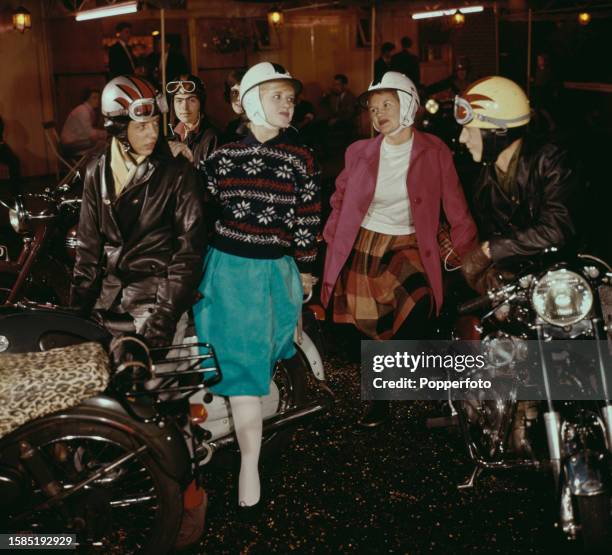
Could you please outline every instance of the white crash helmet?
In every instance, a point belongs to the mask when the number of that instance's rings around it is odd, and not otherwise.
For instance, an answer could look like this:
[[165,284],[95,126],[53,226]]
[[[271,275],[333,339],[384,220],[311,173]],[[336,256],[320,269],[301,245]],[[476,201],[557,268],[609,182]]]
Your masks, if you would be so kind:
[[164,95],[159,94],[149,82],[141,78],[133,76],[118,76],[113,79],[104,87],[101,97],[101,112],[104,117],[111,120],[115,118],[127,118],[139,122],[147,122],[160,113],[165,113],[169,110]]
[[267,62],[261,62],[251,67],[244,75],[240,83],[240,103],[247,117],[252,123],[272,129],[276,128],[267,121],[264,109],[260,99],[259,90],[260,85],[267,82],[283,80],[289,81],[293,85],[296,95],[300,92],[302,87],[301,82],[293,78],[287,70],[282,66],[278,64]]
[[367,103],[369,96],[372,92],[390,90],[397,91],[400,102],[400,125],[397,132],[404,128],[409,127],[413,124],[420,104],[418,92],[413,82],[405,75],[401,73],[393,71],[387,71],[379,81],[372,81],[367,90],[359,96],[359,101],[362,106],[367,107]]
[[287,80],[294,84],[296,95],[301,91],[302,85],[300,81],[292,77],[291,75],[282,65],[269,62],[261,62],[251,67],[244,75],[240,83],[240,100],[241,104],[246,93],[255,87],[263,83],[278,80]]

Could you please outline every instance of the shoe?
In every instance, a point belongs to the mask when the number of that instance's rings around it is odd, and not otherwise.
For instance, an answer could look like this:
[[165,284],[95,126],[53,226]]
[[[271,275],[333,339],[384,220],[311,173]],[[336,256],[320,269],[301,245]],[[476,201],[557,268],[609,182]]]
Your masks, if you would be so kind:
[[261,499],[254,505],[249,506],[243,505],[239,505],[237,509],[237,520],[245,524],[251,524],[258,520],[258,519],[263,513],[263,508],[264,504]]
[[179,551],[195,545],[200,539],[203,534],[205,526],[205,518],[207,509],[208,499],[206,492],[204,492],[201,503],[197,506],[193,508],[188,508],[184,509],[180,529],[175,544],[175,550]]
[[369,401],[366,405],[365,409],[360,419],[358,420],[357,425],[366,428],[371,428],[379,426],[389,419],[390,413],[390,401]]

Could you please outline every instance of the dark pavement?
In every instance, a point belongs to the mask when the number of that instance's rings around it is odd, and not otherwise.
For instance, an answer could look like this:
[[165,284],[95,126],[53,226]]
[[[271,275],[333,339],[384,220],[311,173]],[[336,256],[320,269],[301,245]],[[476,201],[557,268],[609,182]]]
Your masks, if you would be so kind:
[[334,329],[327,333],[332,343],[326,364],[329,383],[339,398],[332,412],[297,430],[292,443],[277,463],[262,465],[262,487],[266,509],[259,521],[250,526],[236,523],[236,476],[234,468],[216,469],[208,477],[209,507],[206,536],[200,546],[188,553],[398,553],[421,554],[473,553],[486,554],[560,553],[570,547],[561,543],[554,527],[554,498],[549,475],[533,471],[508,471],[498,475],[485,474],[473,491],[458,492],[456,485],[467,477],[472,468],[464,451],[461,437],[452,430],[428,430],[424,424],[428,417],[440,414],[440,405],[420,402],[394,402],[392,409],[393,419],[381,428],[362,432],[353,425],[361,411],[358,364],[347,362],[346,348]]

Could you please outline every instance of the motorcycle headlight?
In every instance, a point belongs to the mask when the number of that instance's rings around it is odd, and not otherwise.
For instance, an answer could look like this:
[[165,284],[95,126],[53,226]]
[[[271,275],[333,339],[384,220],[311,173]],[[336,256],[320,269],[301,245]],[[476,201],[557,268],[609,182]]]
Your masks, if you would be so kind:
[[593,303],[593,293],[587,281],[579,274],[563,269],[548,272],[536,284],[532,293],[532,304],[539,317],[550,324],[557,326],[566,326],[574,324],[585,318],[591,310]]
[[14,209],[9,209],[9,220],[11,225],[16,233],[22,233],[26,231],[27,227],[21,213]]
[[435,99],[431,98],[429,99],[428,99],[425,105],[425,109],[431,114],[436,114],[441,106],[439,104]]

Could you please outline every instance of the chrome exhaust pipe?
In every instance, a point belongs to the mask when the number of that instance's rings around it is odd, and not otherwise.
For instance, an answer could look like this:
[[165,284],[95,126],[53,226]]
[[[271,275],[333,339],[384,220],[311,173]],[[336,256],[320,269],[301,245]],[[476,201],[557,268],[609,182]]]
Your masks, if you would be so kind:
[[[263,421],[262,433],[264,434],[278,431],[306,418],[312,417],[328,409],[332,401],[326,403],[316,402],[300,407],[288,410],[282,413],[277,414]],[[218,451],[233,445],[236,443],[236,435],[232,432],[207,443],[206,445],[212,449],[213,454]],[[207,448],[202,447],[196,450],[196,454],[207,451]]]

